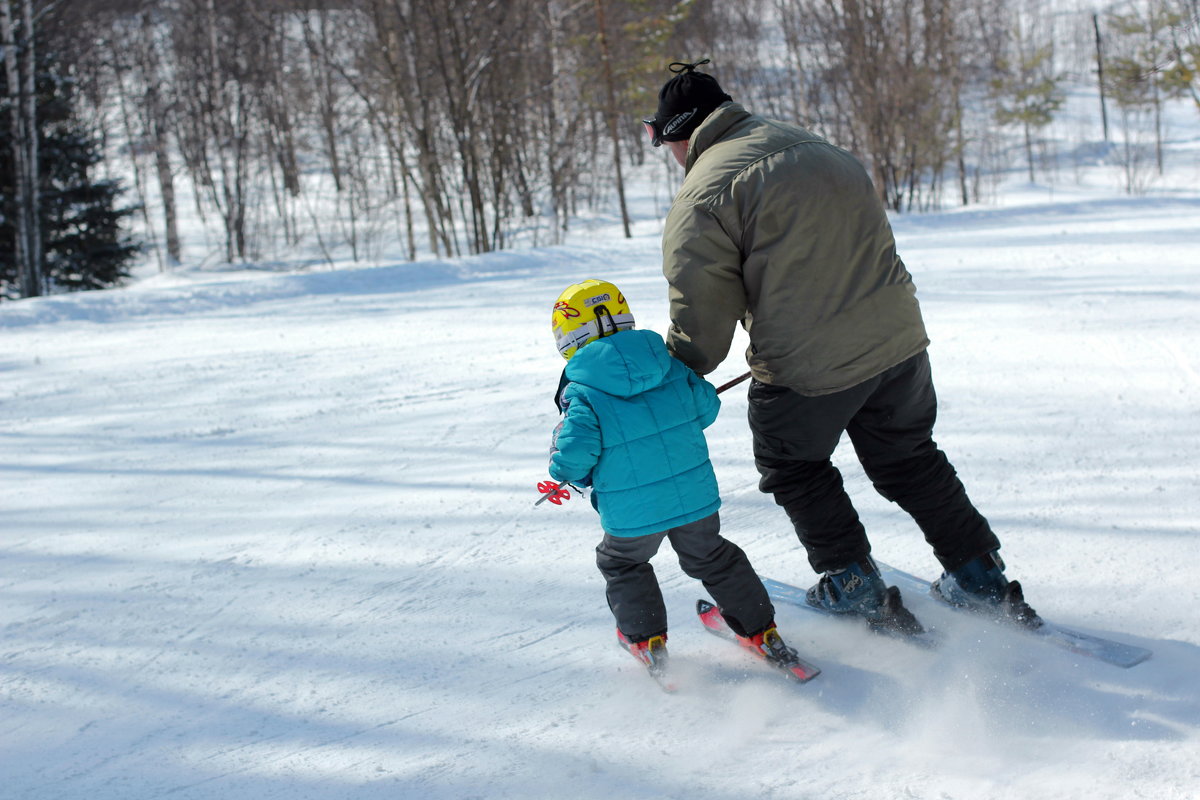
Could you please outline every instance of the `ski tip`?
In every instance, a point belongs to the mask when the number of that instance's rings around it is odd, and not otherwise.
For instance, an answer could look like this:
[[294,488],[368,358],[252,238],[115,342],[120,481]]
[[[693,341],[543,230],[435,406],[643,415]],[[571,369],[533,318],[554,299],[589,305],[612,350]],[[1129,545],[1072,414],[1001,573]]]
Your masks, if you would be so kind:
[[1134,658],[1126,660],[1121,666],[1125,668],[1130,668],[1149,660],[1153,655],[1152,651],[1143,649],[1142,652],[1135,656]]
[[648,672],[663,692],[669,694],[673,694],[678,691],[679,686],[666,663],[663,663],[649,669]]
[[1143,663],[1152,657],[1152,652],[1144,649],[1135,654],[1111,657],[1107,659],[1101,658],[1099,660],[1107,660],[1108,663],[1121,668],[1128,669]]

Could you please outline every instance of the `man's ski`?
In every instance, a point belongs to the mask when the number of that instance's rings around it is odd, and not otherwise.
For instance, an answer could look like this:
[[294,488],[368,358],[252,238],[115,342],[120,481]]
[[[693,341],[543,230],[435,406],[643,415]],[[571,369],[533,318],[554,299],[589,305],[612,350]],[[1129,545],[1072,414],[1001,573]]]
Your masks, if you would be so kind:
[[[1071,652],[1124,668],[1130,668],[1150,658],[1152,651],[1072,629],[1043,620],[1043,626],[1036,628],[1024,628],[1013,624],[1011,628]],[[911,598],[930,594],[930,582],[877,561],[876,564],[885,583],[899,588],[904,595]],[[811,605],[806,601],[806,590],[764,577],[763,582],[773,600],[786,603],[818,613],[834,616],[831,612]],[[969,611],[942,603],[948,608],[982,619],[977,612]]]
[[775,642],[768,642],[764,645],[770,650],[771,655],[756,647],[747,646],[729,626],[716,606],[706,600],[697,600],[697,613],[701,622],[709,632],[737,644],[749,653],[779,670],[790,680],[803,683],[811,680],[820,674],[820,669],[814,665],[801,659],[793,648],[788,647],[775,635]]
[[[1043,619],[1044,625],[1034,630],[1013,626],[1013,630],[1019,630],[1068,651],[1123,668],[1130,668],[1150,658],[1152,654],[1151,650],[1079,631]],[[903,588],[913,595],[930,593],[930,582],[884,564],[878,565],[886,580]],[[946,604],[948,608],[958,611],[965,610]],[[978,616],[975,612],[968,611],[966,616]]]
[[[864,622],[863,618],[854,614],[838,613],[808,603],[806,589],[764,577],[762,581],[773,601],[784,603],[802,608],[827,616],[857,623]],[[915,628],[907,625],[872,624],[868,622],[867,626],[870,631],[931,650],[940,644],[940,637],[934,632],[919,627]],[[900,601],[900,594],[889,587],[887,601],[899,605]],[[884,567],[880,565],[881,575]]]

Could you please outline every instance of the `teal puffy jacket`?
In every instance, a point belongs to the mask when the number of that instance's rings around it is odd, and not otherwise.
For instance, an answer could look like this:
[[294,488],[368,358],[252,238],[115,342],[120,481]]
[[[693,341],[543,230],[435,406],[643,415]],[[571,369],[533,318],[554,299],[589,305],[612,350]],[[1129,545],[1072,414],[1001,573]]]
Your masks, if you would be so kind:
[[714,387],[669,354],[660,335],[648,330],[626,330],[587,344],[567,364],[565,374],[569,382],[562,393],[564,417],[556,429],[549,472],[559,482],[590,483],[593,490],[591,501],[599,513],[603,530],[614,536],[639,536],[663,531],[704,518],[719,510],[720,500],[703,430],[715,420],[720,406]]

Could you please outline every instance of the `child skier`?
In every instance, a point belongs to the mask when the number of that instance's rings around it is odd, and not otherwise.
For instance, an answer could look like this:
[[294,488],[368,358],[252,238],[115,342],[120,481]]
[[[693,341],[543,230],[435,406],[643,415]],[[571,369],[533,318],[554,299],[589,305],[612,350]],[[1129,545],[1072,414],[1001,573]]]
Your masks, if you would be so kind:
[[559,353],[568,360],[558,398],[563,417],[554,432],[549,472],[556,481],[592,486],[591,502],[599,513],[604,535],[596,549],[598,566],[605,579],[608,604],[616,620],[618,641],[662,681],[666,665],[667,615],[662,595],[650,562],[665,538],[669,539],[685,574],[702,581],[739,643],[785,671],[797,663],[795,651],[784,644],[773,622],[774,609],[763,585],[741,548],[719,535],[720,500],[703,430],[715,420],[720,403],[712,386],[667,353],[663,339],[652,331],[634,329],[634,319],[621,292],[612,283],[589,280],[568,287],[553,305],[552,326]]

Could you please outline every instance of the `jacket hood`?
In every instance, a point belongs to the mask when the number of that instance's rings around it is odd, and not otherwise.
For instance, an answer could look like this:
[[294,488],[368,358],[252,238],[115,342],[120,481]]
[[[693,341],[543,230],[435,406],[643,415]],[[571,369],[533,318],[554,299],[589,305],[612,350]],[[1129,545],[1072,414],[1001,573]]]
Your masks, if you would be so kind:
[[671,358],[661,337],[652,330],[625,330],[594,341],[581,348],[566,365],[566,375],[568,379],[618,397],[629,397],[647,391],[662,383],[671,365]]

